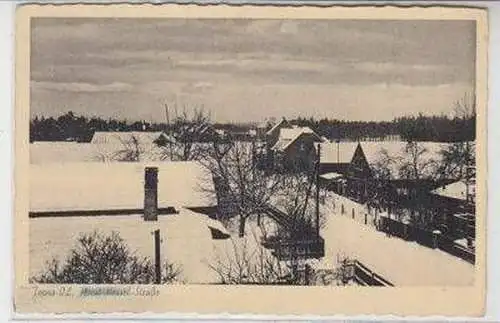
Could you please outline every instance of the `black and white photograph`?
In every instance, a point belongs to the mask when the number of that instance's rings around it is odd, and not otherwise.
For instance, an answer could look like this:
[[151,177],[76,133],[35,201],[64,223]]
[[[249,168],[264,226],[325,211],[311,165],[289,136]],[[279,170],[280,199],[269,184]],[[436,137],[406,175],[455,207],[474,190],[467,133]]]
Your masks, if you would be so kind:
[[390,289],[405,287],[474,287],[478,276],[476,241],[477,205],[476,167],[479,153],[478,130],[477,54],[478,28],[474,19],[372,19],[133,17],[58,17],[31,17],[29,29],[29,139],[25,138],[29,158],[28,181],[29,214],[26,218],[29,267],[26,279],[28,284],[181,286],[186,285],[297,286],[308,288],[369,290],[373,287]]

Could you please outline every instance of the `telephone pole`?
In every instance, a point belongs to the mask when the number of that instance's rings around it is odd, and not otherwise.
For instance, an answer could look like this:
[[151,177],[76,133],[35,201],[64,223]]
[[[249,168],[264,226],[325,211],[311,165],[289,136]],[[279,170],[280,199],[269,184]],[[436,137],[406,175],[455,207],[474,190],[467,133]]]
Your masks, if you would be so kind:
[[160,238],[160,230],[158,229],[154,231],[154,236],[155,256],[155,284],[161,284],[161,262],[160,243],[161,243]]
[[173,157],[172,138],[172,131],[170,121],[169,113],[169,109],[168,104],[165,104],[165,109],[167,125],[168,129],[167,133],[168,137],[169,148],[170,156],[171,160]]
[[320,162],[321,146],[319,142],[317,146],[316,168],[315,172],[316,172],[315,176],[316,184],[316,234],[318,238],[320,234],[320,233],[319,206],[320,185],[319,180]]

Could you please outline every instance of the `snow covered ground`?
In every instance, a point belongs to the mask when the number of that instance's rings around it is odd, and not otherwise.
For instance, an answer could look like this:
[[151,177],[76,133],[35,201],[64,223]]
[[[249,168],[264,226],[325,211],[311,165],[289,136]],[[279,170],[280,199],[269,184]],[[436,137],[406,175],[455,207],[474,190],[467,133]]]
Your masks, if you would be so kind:
[[[323,206],[323,210],[326,215],[326,226],[320,232],[325,241],[325,258],[322,262],[322,267],[335,265],[337,257],[341,255],[356,259],[397,286],[471,286],[474,281],[474,266],[463,260],[436,249],[431,249],[420,245],[415,242],[410,242],[394,237],[389,237],[384,233],[375,230],[373,226],[365,225],[351,218],[351,205],[357,206],[356,215],[359,219],[357,210],[362,211],[363,207],[356,203],[337,195],[334,209],[331,200]],[[346,213],[341,215],[341,204],[346,205]]]

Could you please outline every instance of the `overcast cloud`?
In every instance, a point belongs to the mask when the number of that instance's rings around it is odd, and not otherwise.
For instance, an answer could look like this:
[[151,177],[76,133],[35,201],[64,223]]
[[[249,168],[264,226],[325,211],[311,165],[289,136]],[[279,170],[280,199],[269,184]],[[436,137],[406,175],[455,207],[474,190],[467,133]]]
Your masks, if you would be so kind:
[[164,120],[163,103],[189,106],[203,105],[216,121],[259,121],[269,117],[293,117],[297,115],[362,120],[389,120],[397,116],[422,112],[440,114],[453,112],[453,102],[474,91],[475,73],[475,30],[473,21],[407,21],[247,20],[119,19],[39,18],[32,21],[31,94],[32,115],[57,115],[70,110],[80,114],[133,119]]

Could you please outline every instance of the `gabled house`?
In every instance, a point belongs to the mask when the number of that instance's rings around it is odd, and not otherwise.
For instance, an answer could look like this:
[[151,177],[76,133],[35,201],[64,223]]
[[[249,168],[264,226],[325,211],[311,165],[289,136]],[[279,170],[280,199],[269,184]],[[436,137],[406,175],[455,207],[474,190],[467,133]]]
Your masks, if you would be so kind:
[[278,139],[270,149],[273,155],[273,159],[275,166],[280,166],[287,170],[304,170],[312,168],[317,158],[317,152],[315,144],[322,142],[323,139],[311,129],[308,127],[294,127],[288,128],[283,127],[279,129],[279,134]]
[[321,145],[320,173],[324,183],[331,189],[342,195],[348,194],[353,197],[362,200],[366,199],[369,182],[372,176],[372,172],[370,166],[360,143],[352,142],[336,142],[334,143],[326,143]]

